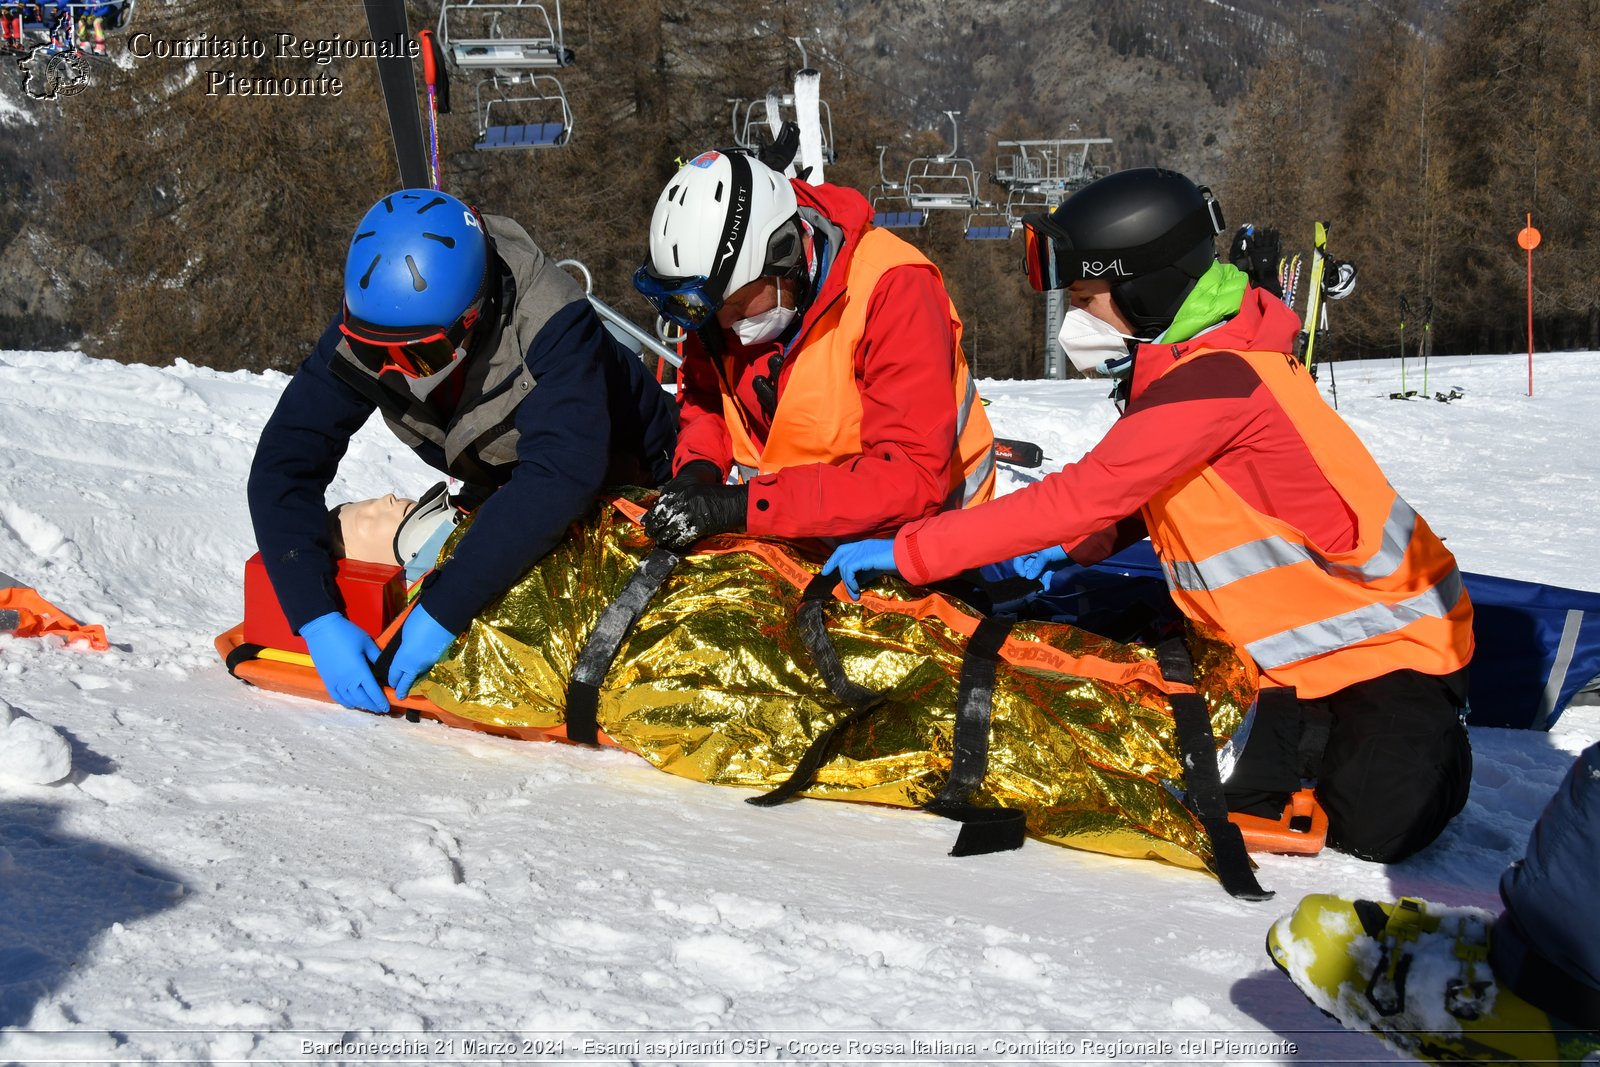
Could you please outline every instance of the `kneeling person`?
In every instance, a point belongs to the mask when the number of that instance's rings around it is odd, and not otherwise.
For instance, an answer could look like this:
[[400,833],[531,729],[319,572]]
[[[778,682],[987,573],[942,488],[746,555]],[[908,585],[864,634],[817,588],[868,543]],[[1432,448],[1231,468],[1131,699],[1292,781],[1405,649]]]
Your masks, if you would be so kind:
[[[989,500],[994,493],[994,438],[960,345],[962,326],[939,271],[922,253],[890,232],[871,225],[871,205],[853,189],[791,180],[742,152],[707,151],[680,168],[661,193],[650,223],[650,256],[635,274],[634,284],[664,318],[689,331],[678,398],[680,426],[674,476],[645,522],[655,540],[678,549],[710,534],[738,531],[760,536],[838,538],[890,532],[907,521]],[[735,465],[741,485],[723,485]]]
[[1465,803],[1471,775],[1471,749],[1460,717],[1473,643],[1473,609],[1451,552],[1396,492],[1354,432],[1330,409],[1292,348],[1301,323],[1280,300],[1252,286],[1236,267],[1216,261],[1222,213],[1208,192],[1176,172],[1147,168],[1111,174],[1077,192],[1048,216],[1029,216],[1030,277],[1038,288],[1068,288],[1072,299],[1058,338],[1073,364],[1117,377],[1122,417],[1080,461],[981,508],[937,516],[907,525],[893,538],[842,546],[827,565],[854,591],[866,575],[895,570],[921,585],[1029,552],[1092,564],[1120,546],[1113,534],[1151,537],[1173,600],[1186,617],[1221,633],[1257,665],[1265,683],[1298,691],[1292,713],[1258,721],[1229,789],[1233,809],[1274,816],[1303,777],[1316,777],[1333,846],[1371,860],[1398,861],[1429,844]]

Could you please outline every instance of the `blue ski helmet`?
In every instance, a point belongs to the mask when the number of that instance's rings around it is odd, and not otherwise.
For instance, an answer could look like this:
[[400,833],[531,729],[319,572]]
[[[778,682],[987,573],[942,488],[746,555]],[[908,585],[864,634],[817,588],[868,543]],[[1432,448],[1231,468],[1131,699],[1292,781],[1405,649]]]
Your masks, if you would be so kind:
[[345,265],[344,284],[345,316],[374,325],[399,329],[427,326],[449,328],[480,298],[487,278],[488,246],[479,216],[466,204],[449,194],[429,189],[405,189],[381,198],[362,218],[352,238]]

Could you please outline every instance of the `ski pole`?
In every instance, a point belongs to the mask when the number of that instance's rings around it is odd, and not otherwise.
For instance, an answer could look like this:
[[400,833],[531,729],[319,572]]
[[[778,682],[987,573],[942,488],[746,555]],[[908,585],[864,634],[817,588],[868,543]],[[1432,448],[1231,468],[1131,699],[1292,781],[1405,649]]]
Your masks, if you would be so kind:
[[1424,362],[1424,379],[1423,396],[1429,395],[1429,381],[1428,374],[1429,358],[1431,354],[1431,318],[1433,310],[1433,301],[1431,296],[1424,297],[1422,315],[1423,339],[1422,346]]
[[1405,322],[1409,308],[1407,299],[1403,294],[1400,299],[1399,348],[1401,379],[1401,395],[1406,392],[1406,377],[1405,357],[1404,334]]
[[438,140],[437,59],[437,47],[432,30],[422,29],[418,35],[422,53],[424,81],[426,86],[429,108],[430,155],[430,175],[433,189],[441,189],[441,182]]

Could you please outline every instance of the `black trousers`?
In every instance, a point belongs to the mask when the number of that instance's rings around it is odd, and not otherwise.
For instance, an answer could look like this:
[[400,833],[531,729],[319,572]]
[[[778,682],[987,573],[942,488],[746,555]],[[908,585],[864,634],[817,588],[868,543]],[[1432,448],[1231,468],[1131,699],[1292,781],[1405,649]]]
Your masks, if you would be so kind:
[[1472,755],[1459,710],[1465,705],[1466,669],[1443,677],[1408,670],[1396,671],[1315,700],[1260,703],[1252,731],[1238,765],[1225,790],[1230,809],[1276,817],[1303,776],[1317,779],[1316,795],[1329,818],[1329,844],[1336,849],[1379,862],[1401,861],[1430,844],[1464,805],[1470,788]]

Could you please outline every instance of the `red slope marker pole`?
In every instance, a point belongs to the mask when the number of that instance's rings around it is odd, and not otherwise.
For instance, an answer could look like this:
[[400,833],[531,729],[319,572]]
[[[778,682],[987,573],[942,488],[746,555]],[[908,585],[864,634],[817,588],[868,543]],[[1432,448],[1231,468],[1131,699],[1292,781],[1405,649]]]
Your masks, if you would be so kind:
[[1528,397],[1533,396],[1533,362],[1534,340],[1532,266],[1532,252],[1541,243],[1541,233],[1531,224],[1531,213],[1528,212],[1526,226],[1517,234],[1517,243],[1527,252],[1527,321],[1528,351]]

